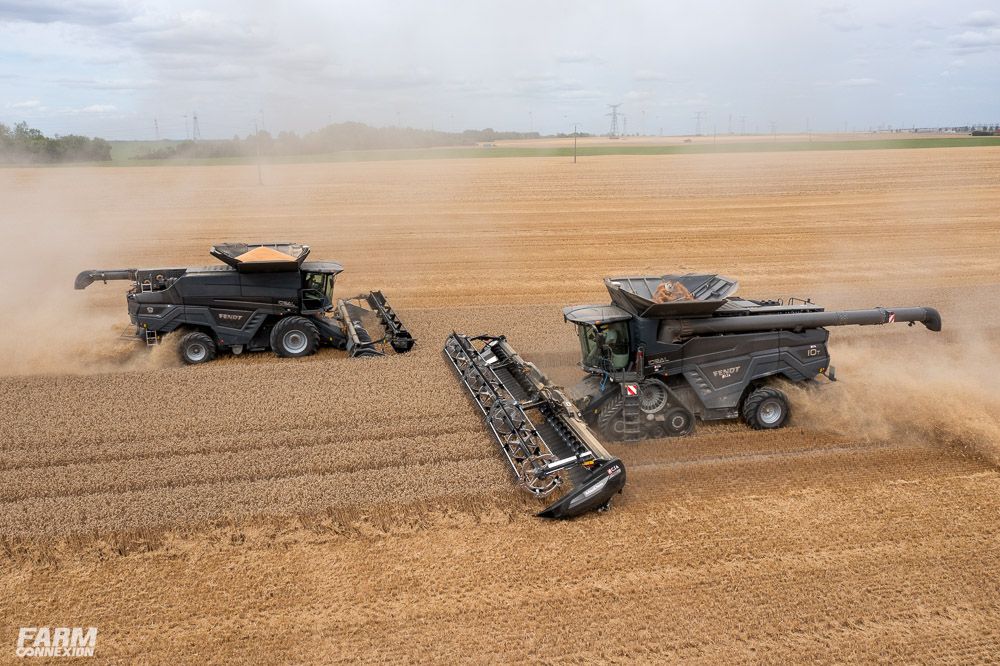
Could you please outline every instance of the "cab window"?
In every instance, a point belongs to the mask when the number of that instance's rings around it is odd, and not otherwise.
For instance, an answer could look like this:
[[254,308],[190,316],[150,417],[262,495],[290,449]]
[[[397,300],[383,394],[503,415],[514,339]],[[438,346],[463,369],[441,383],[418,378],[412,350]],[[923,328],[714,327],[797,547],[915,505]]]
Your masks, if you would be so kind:
[[[596,331],[593,326],[583,325],[578,325],[578,335],[580,339],[582,356],[582,364],[588,367],[603,368],[610,363],[610,369],[619,371],[627,368],[630,360],[630,348],[627,322],[616,322],[611,324],[598,326]],[[603,335],[606,358],[602,361],[601,350],[597,337],[597,330]]]
[[326,304],[329,305],[333,303],[333,291],[334,275],[319,273],[306,273],[304,277],[303,289],[310,289],[318,292],[324,296],[326,300]]
[[623,370],[627,368],[630,358],[630,349],[628,328],[626,322],[616,322],[614,323],[600,327],[604,336],[605,344],[609,349],[611,354],[611,361],[615,370]]

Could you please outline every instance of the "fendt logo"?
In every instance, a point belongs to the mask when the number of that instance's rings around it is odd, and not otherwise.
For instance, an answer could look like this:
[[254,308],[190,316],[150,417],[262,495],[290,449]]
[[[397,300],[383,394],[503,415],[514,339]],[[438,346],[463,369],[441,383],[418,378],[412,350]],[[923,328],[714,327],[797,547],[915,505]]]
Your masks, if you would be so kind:
[[93,657],[96,647],[97,627],[90,627],[85,630],[81,627],[70,628],[66,627],[51,628],[45,627],[22,627],[19,632],[16,653],[18,657]]
[[714,376],[722,379],[726,379],[739,372],[742,366],[734,366],[734,367],[713,371]]

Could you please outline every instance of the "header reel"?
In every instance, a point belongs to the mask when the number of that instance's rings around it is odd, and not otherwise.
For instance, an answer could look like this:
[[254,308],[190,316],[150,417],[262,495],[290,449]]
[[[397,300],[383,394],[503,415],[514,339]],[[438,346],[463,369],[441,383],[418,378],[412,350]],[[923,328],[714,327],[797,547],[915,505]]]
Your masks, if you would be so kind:
[[612,497],[623,489],[626,478],[624,464],[606,451],[586,425],[569,399],[530,363],[523,361],[502,337],[484,336],[473,337],[452,333],[446,340],[444,352],[483,415],[487,426],[496,438],[522,489],[539,498],[549,496],[565,486],[568,491],[536,516],[552,518],[570,518],[594,509],[607,510]]

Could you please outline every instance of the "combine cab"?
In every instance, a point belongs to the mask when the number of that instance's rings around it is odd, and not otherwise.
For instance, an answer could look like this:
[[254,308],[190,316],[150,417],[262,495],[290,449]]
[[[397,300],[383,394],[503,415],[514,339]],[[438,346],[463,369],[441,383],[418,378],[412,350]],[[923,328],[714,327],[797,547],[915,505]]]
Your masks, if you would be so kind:
[[[179,355],[186,364],[209,362],[219,352],[260,351],[270,349],[283,358],[312,355],[321,344],[346,350],[352,357],[384,355],[387,345],[397,353],[408,352],[416,342],[379,290],[342,300],[334,300],[334,281],[344,267],[333,261],[306,261],[310,247],[294,243],[259,244],[229,243],[213,246],[209,252],[225,264],[201,267],[83,271],[76,277],[75,289],[84,289],[95,281],[128,280],[132,283],[126,297],[134,332],[122,336],[137,339],[151,345],[158,343],[163,335],[179,329],[185,332],[179,343]],[[377,321],[381,335],[373,338],[364,325],[365,319]]]
[[481,336],[473,338],[454,333],[446,339],[444,354],[458,374],[500,445],[502,452],[510,464],[522,489],[539,498],[559,493],[559,499],[536,515],[548,518],[569,518],[594,509],[603,510],[609,508],[611,498],[622,490],[626,477],[624,465],[604,448],[590,430],[577,409],[561,390],[549,382],[533,364],[523,361],[502,337]]

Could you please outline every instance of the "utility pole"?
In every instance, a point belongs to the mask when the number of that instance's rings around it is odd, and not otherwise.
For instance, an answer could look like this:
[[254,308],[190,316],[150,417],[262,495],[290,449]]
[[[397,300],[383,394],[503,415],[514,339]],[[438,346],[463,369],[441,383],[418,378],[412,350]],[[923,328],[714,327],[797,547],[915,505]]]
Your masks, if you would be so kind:
[[158,121],[155,117],[154,120],[154,132],[155,140],[159,142],[160,138],[158,127]]
[[257,163],[258,181],[258,185],[262,185],[261,160],[259,133],[257,120],[255,119],[252,124],[254,130],[255,138]]
[[776,125],[775,121],[770,121],[772,132],[773,142],[776,142]]
[[185,140],[189,140],[190,136],[189,137],[188,124],[188,118],[187,114],[184,114],[185,124]]
[[533,131],[533,111],[529,111],[528,113],[529,117],[529,133],[530,135]]

